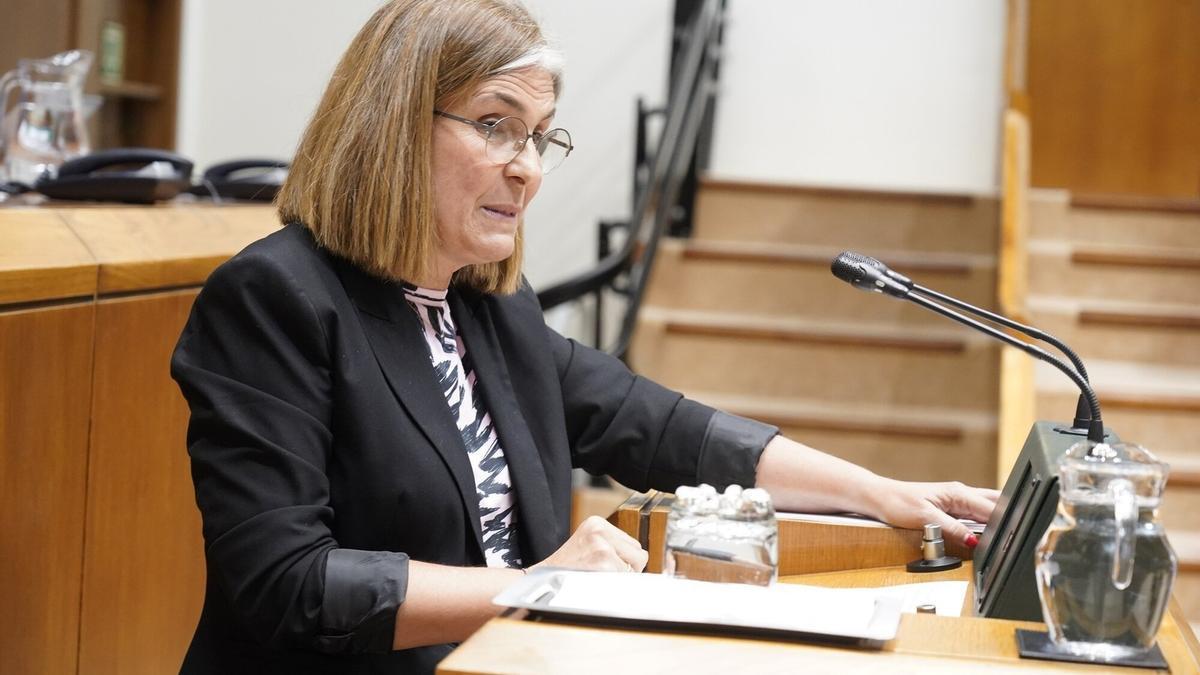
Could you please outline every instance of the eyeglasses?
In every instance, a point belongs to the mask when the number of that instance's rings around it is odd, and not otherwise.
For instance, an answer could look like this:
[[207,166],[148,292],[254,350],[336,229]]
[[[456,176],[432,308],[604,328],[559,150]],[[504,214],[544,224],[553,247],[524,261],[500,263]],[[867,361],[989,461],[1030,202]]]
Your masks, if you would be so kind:
[[434,114],[472,126],[486,138],[486,156],[495,164],[507,164],[517,157],[523,150],[527,142],[532,139],[540,160],[543,173],[548,174],[563,162],[573,149],[570,134],[565,129],[557,128],[541,133],[530,133],[526,124],[518,117],[505,117],[490,123],[479,122],[435,109]]

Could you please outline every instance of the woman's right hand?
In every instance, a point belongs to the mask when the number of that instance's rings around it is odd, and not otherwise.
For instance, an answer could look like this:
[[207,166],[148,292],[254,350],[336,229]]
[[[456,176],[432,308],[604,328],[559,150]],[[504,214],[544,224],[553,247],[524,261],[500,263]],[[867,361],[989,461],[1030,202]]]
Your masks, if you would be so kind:
[[647,564],[648,554],[636,540],[599,516],[588,517],[558,550],[530,569],[542,567],[552,567],[596,571],[641,572]]

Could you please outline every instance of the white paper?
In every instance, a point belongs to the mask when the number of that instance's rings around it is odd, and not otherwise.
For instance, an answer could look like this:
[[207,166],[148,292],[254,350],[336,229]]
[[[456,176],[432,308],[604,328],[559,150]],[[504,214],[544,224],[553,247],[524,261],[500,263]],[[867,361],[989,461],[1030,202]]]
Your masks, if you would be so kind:
[[901,603],[901,612],[916,613],[916,606],[928,604],[935,605],[937,615],[960,617],[968,586],[968,581],[943,581],[941,582],[928,582],[857,590],[866,590],[879,595],[888,595],[898,598]]
[[[792,584],[778,584],[768,587],[687,580],[662,575],[605,573],[562,572],[555,574],[552,584],[536,587],[527,594],[525,602],[534,603],[551,587],[557,590],[544,608],[602,616],[661,621],[755,627],[882,640],[894,638],[900,606],[908,599],[895,592],[881,592],[877,589],[841,589]],[[925,594],[918,602],[931,602]]]
[[537,606],[545,609],[603,617],[776,629],[796,632],[886,640],[895,637],[901,612],[914,613],[919,605],[932,604],[940,616],[960,616],[968,585],[966,581],[947,581],[864,588],[836,588],[780,583],[768,587],[678,579],[666,575],[556,571],[529,577],[521,596],[515,603],[507,590],[495,602],[512,606]]

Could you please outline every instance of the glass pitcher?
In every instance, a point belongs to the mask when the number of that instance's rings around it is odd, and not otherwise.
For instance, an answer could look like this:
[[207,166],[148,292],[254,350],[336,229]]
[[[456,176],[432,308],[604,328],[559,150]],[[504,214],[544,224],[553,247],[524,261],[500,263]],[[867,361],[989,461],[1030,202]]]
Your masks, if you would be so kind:
[[1052,643],[1060,650],[1094,660],[1106,661],[1136,656],[1151,648],[1168,602],[1178,563],[1157,515],[1170,468],[1145,449],[1132,443],[1100,444],[1080,442],[1066,452],[1059,464],[1060,496],[1058,512],[1039,544],[1036,568],[1039,596]]
[[[58,166],[65,161],[90,152],[90,145],[85,120],[90,110],[84,109],[91,101],[85,101],[83,86],[93,58],[89,51],[71,50],[43,59],[21,59],[17,68],[0,79],[0,182],[13,181],[31,185],[44,174],[55,175]],[[10,108],[10,98],[16,99]]]
[[778,562],[778,532],[775,514],[769,494],[760,488],[743,489],[736,485],[729,485],[723,493],[718,493],[711,485],[703,484],[697,487],[681,486],[677,489],[666,527],[664,558],[664,574],[690,579],[766,586],[776,581]]

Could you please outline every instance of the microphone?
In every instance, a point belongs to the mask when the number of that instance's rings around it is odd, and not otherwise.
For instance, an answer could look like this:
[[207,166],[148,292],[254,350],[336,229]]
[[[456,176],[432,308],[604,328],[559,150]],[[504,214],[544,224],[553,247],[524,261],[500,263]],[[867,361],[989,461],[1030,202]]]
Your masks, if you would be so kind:
[[906,277],[893,273],[880,263],[875,265],[868,262],[875,260],[847,250],[832,260],[831,269],[835,276],[862,290],[877,292],[908,300],[912,282]]
[[[831,270],[836,277],[862,290],[877,292],[912,302],[1015,347],[1040,360],[1053,365],[1069,377],[1081,391],[1081,399],[1085,400],[1090,419],[1083,419],[1080,413],[1082,406],[1077,409],[1075,428],[1086,428],[1089,440],[1102,444],[1105,435],[1098,400],[1086,377],[1082,364],[1077,355],[1058,340],[1047,334],[999,315],[917,285],[907,277],[891,270],[887,265],[873,258],[846,250],[832,261]],[[1035,345],[1017,339],[990,326],[928,299],[925,295],[929,295],[949,304],[1051,343],[1064,351],[1077,367],[1072,368],[1061,360]]]
[[[968,312],[1050,344],[1066,355],[1082,378],[1090,383],[1090,379],[1082,361],[1072,349],[1053,335],[976,306],[916,284],[909,278],[893,270],[878,259],[851,251],[845,251],[839,258],[845,256],[846,260],[870,266],[909,289],[927,297],[933,298],[943,303]],[[1082,431],[1087,429],[1090,418],[1090,410],[1086,396],[1081,393],[1078,400],[1072,429]]]

